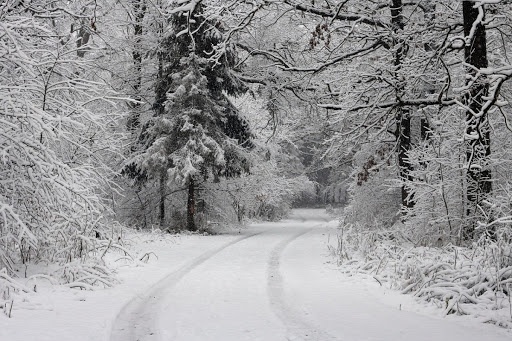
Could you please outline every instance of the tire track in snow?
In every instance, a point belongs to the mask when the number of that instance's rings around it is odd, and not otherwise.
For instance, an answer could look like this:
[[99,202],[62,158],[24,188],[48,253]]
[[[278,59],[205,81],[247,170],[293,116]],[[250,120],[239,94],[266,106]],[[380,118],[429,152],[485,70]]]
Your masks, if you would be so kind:
[[277,245],[272,252],[268,264],[268,276],[267,280],[268,288],[268,294],[271,306],[277,316],[287,328],[287,334],[286,339],[290,341],[335,341],[339,339],[317,328],[308,322],[291,306],[286,302],[283,285],[283,278],[280,272],[280,259],[287,246],[295,240],[304,235],[310,232],[316,227],[323,225],[319,224],[301,231],[284,240]]
[[155,316],[158,312],[157,306],[164,291],[173,287],[192,270],[208,260],[215,255],[229,247],[242,241],[260,234],[264,232],[258,232],[243,236],[238,238],[219,247],[204,253],[194,259],[177,270],[171,273],[148,289],[148,293],[134,298],[125,305],[118,314],[112,326],[110,337],[110,341],[134,341],[159,340],[158,332],[153,326],[153,321]]

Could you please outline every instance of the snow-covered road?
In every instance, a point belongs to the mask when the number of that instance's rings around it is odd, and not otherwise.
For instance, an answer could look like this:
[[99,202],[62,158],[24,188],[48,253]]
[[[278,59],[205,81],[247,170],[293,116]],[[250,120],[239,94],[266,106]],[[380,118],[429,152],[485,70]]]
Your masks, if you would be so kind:
[[291,219],[278,223],[254,225],[236,238],[232,238],[190,260],[153,286],[146,293],[138,295],[123,308],[112,325],[111,341],[241,341],[245,340],[258,341],[310,340],[321,341],[341,340],[346,341],[377,340],[389,341],[406,340],[480,340],[510,340],[511,333],[471,321],[433,317],[404,310],[397,302],[410,302],[410,298],[388,292],[388,296],[397,295],[398,299],[383,299],[384,292],[373,283],[363,283],[360,279],[344,277],[328,261],[327,234],[333,232],[333,224],[328,224],[329,219],[321,210],[301,210],[295,212]]

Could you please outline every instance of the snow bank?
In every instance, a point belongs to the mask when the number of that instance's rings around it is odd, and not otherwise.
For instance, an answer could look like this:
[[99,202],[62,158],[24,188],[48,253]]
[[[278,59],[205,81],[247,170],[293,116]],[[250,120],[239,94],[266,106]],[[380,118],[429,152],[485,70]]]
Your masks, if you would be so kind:
[[466,315],[484,322],[507,328],[512,328],[512,301],[510,296],[512,288],[512,249],[510,244],[501,244],[487,240],[476,243],[470,248],[447,245],[443,247],[414,247],[391,232],[362,231],[352,226],[339,227],[337,238],[331,239],[329,248],[336,257],[341,272],[352,275],[365,274],[373,277],[380,285],[412,295],[422,301],[429,302],[445,315]]
[[[19,278],[6,278],[5,273],[0,272],[0,286],[11,285],[16,291],[10,289],[11,297],[3,301],[2,308],[5,313],[0,313],[0,340],[18,341],[35,340],[42,341],[51,340],[96,341],[109,340],[113,321],[124,306],[134,297],[139,296],[148,291],[151,286],[193,258],[234,238],[230,236],[207,237],[199,235],[172,235],[156,230],[149,232],[133,232],[126,230],[123,234],[122,238],[108,247],[109,251],[102,255],[109,243],[97,250],[103,263],[86,265],[80,264],[66,265],[65,269],[43,264],[27,266],[26,279],[24,269],[18,270]],[[102,269],[110,269],[108,286],[93,281],[101,282]],[[70,284],[57,277],[62,274],[76,277]],[[100,273],[92,274],[94,269]],[[92,265],[101,267],[101,269],[92,267]]]

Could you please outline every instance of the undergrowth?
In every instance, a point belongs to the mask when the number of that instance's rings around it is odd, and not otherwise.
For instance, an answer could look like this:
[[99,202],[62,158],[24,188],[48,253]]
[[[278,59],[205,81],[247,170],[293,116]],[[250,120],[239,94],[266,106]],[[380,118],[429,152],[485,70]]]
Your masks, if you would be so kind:
[[399,229],[395,231],[386,229],[368,231],[356,225],[342,224],[338,231],[336,245],[329,248],[336,257],[341,271],[348,273],[362,273],[373,276],[380,284],[431,303],[442,309],[445,315],[453,314],[474,316],[484,322],[512,329],[512,304],[511,300],[512,282],[512,245],[508,234],[504,233],[493,239],[484,236],[467,248],[450,244],[438,247],[429,247],[413,245],[403,234],[403,230]]
[[[16,259],[10,261],[9,267],[1,267],[0,272],[0,308],[6,316],[11,317],[12,310],[17,301],[28,301],[30,295],[38,293],[41,285],[61,286],[81,290],[92,290],[112,287],[117,283],[116,274],[116,269],[122,266],[139,266],[157,257],[153,252],[145,250],[145,244],[161,239],[168,239],[169,234],[158,230],[145,233],[136,233],[120,226],[115,226],[106,233],[101,233],[89,238],[82,236],[82,249],[78,257],[70,258],[54,257],[35,261]],[[61,251],[62,255],[66,253],[66,249]]]

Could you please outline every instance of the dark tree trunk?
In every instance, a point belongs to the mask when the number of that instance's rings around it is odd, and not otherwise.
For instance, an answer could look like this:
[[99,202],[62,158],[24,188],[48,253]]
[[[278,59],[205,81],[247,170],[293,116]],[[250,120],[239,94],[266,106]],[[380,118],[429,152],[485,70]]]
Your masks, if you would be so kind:
[[160,226],[161,228],[165,228],[166,221],[165,216],[165,205],[166,193],[167,171],[163,169],[160,175],[159,194],[160,198],[159,207],[159,218]]
[[[396,123],[397,127],[396,132],[397,136],[398,148],[399,178],[404,182],[412,180],[411,172],[412,167],[407,155],[411,148],[411,119],[409,109],[400,104],[401,100],[404,95],[405,89],[405,81],[401,71],[406,52],[406,44],[402,36],[403,31],[405,26],[403,18],[403,5],[402,0],[392,0],[391,13],[391,19],[395,49],[394,56],[395,78],[397,83],[395,88],[398,105],[396,109]],[[414,206],[414,201],[411,197],[409,190],[404,183],[402,186],[402,206],[406,208],[410,208]]]
[[[486,78],[480,77],[476,82],[472,84],[465,98],[465,103],[469,109],[466,113],[466,151],[467,173],[466,177],[467,183],[467,208],[466,212],[470,222],[464,234],[465,239],[471,239],[474,234],[475,225],[482,208],[481,204],[489,195],[492,191],[492,176],[491,171],[488,167],[488,160],[491,154],[490,143],[490,132],[488,118],[488,113],[483,111],[483,104],[488,93],[489,86]],[[466,72],[473,78],[479,69],[488,67],[485,27],[479,22],[471,38],[465,45],[465,62],[474,67],[468,67]],[[470,36],[473,25],[477,21],[480,11],[484,11],[484,6],[475,8],[475,1],[463,1],[464,37]]]
[[188,185],[188,189],[187,210],[187,229],[190,231],[196,231],[197,229],[194,218],[195,216],[195,184],[194,180],[192,176],[189,177]]
[[[427,1],[424,5],[424,13],[425,25],[427,28],[431,27],[435,25],[436,11],[436,6],[435,2],[431,0],[427,0]],[[430,128],[428,120],[424,116],[420,122],[420,130],[421,140],[426,140],[430,138]],[[431,52],[436,48],[439,43],[431,40],[424,43],[424,48],[426,52]],[[427,83],[425,86],[426,94],[431,95],[435,93],[437,89],[436,90],[435,84],[431,84]]]
[[[409,110],[407,108],[399,107],[397,115],[398,135],[398,143],[399,149],[398,156],[400,172],[400,178],[404,181],[412,181],[412,177],[410,174],[412,167],[408,158],[408,153],[411,148],[411,119]],[[414,201],[407,186],[404,184],[401,189],[402,197],[402,206],[405,208],[412,208],[414,205]]]
[[135,21],[133,26],[134,30],[134,43],[132,55],[135,78],[133,82],[133,97],[137,102],[131,104],[132,111],[129,116],[127,122],[127,130],[134,132],[140,125],[140,118],[141,96],[140,92],[142,84],[142,50],[141,43],[143,31],[143,22],[146,11],[146,0],[132,0],[133,12]]
[[[165,55],[162,51],[158,51],[158,70],[155,93],[156,93],[155,105],[153,107],[156,116],[162,116],[165,110],[164,105],[165,98],[168,86],[164,71],[165,66],[166,62]],[[165,222],[165,207],[166,189],[167,175],[168,165],[164,163],[163,167],[160,180],[160,215],[161,227]]]
[[88,27],[87,26],[88,23],[85,19],[78,32],[76,41],[77,49],[77,56],[81,58],[83,58],[84,57],[87,50],[85,46],[88,42],[90,38],[90,32]]

